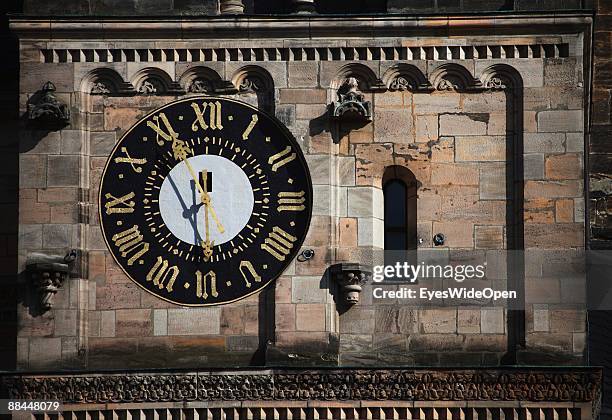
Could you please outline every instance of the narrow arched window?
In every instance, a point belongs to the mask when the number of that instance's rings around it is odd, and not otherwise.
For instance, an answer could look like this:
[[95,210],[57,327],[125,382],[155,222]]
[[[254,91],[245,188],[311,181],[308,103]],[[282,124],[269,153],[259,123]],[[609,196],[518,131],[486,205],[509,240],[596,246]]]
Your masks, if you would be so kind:
[[415,176],[409,169],[399,166],[392,166],[386,169],[383,179],[384,209],[384,242],[385,250],[413,250],[417,248],[417,184]]

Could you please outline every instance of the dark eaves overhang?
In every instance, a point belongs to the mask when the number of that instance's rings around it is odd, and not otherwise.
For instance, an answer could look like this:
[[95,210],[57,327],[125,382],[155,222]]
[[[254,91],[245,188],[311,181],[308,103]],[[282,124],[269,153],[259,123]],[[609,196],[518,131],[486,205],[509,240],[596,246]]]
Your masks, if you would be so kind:
[[10,29],[21,39],[74,40],[176,39],[260,39],[265,38],[300,39],[345,38],[417,37],[492,36],[525,34],[538,35],[576,33],[588,30],[593,22],[593,14],[585,12],[533,12],[529,13],[506,13],[455,15],[376,15],[372,16],[354,15],[347,16],[299,15],[267,16],[176,16],[142,17],[135,16],[117,17],[50,17],[10,15]]

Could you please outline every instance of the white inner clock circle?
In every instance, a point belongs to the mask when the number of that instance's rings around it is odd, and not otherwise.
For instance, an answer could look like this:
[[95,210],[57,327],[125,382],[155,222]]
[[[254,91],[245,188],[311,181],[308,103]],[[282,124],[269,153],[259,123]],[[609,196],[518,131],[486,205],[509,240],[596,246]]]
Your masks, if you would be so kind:
[[[251,216],[254,205],[254,198],[251,185],[247,176],[243,170],[233,162],[225,157],[213,155],[199,155],[187,158],[201,186],[205,188],[201,174],[206,170],[211,178],[208,189],[212,207],[224,229],[224,233],[220,232],[209,208],[208,222],[210,239],[216,247],[233,239],[247,224]],[[180,162],[169,173],[164,180],[160,189],[159,202],[160,211],[163,221],[170,231],[179,239],[193,245],[201,246],[202,241],[206,239],[205,232],[205,207],[201,201],[199,191],[185,162]]]

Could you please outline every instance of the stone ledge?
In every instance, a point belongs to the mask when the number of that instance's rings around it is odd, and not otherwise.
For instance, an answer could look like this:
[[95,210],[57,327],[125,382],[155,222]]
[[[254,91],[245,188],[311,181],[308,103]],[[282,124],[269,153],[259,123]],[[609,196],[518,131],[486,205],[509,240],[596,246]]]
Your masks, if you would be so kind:
[[337,17],[304,15],[282,16],[255,16],[217,17],[185,16],[180,18],[156,17],[71,18],[67,17],[54,18],[11,15],[10,29],[20,37],[57,39],[118,40],[129,38],[151,39],[236,38],[274,38],[287,33],[287,27],[291,28],[292,37],[314,38],[335,36],[345,39],[349,37],[404,36],[444,36],[473,35],[475,29],[493,35],[516,34],[520,32],[528,34],[549,34],[558,30],[562,33],[587,30],[593,21],[592,14],[571,12],[550,12],[552,13],[516,14],[459,15],[434,17],[428,16],[400,15],[376,16],[345,16]]

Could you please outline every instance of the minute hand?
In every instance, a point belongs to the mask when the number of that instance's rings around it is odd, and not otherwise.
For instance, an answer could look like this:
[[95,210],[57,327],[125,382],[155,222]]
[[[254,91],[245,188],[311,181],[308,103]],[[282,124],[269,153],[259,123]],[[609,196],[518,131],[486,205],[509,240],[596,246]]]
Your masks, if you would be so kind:
[[207,206],[210,211],[212,217],[215,222],[220,233],[224,233],[225,231],[224,227],[220,222],[212,206],[212,202],[208,193],[204,190],[200,184],[194,171],[187,159],[183,159],[200,193],[201,200],[203,204]]

